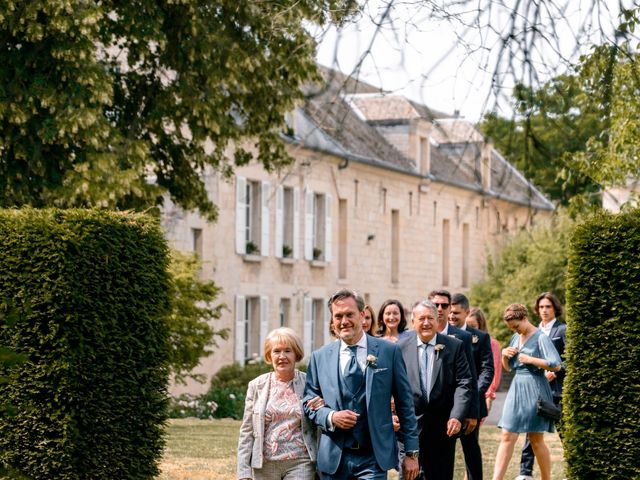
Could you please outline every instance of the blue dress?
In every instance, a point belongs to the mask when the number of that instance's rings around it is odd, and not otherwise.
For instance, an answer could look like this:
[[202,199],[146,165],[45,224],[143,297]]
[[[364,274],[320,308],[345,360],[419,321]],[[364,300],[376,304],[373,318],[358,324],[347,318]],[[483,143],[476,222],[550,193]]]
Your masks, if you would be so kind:
[[[544,374],[546,370],[527,364],[522,364],[516,355],[509,359],[509,366],[515,373],[507,394],[501,419],[497,426],[511,432],[554,432],[553,422],[537,414],[537,399],[541,397],[552,402],[552,394],[550,386]],[[551,340],[538,329],[519,350],[530,356],[547,359],[551,368],[561,364],[561,359]],[[514,334],[508,346],[519,348],[519,334]]]

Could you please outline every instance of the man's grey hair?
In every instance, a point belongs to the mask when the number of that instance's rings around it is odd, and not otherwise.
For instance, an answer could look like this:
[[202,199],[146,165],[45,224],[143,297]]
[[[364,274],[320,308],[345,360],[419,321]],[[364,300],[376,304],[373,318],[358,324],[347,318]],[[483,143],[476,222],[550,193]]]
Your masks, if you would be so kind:
[[415,309],[420,306],[429,309],[433,311],[434,315],[438,316],[437,315],[437,308],[435,304],[431,301],[426,299],[422,300],[421,300],[414,303],[411,309],[412,315],[412,320],[413,318]]

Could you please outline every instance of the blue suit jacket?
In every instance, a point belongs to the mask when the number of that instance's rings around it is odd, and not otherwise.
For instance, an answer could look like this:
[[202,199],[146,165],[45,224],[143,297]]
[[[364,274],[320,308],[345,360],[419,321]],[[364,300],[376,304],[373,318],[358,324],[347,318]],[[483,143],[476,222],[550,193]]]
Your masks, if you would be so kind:
[[[375,365],[367,366],[365,376],[368,427],[376,462],[385,471],[398,466],[398,449],[391,416],[391,396],[395,399],[396,412],[400,420],[401,430],[397,433],[408,451],[418,449],[417,424],[413,406],[411,388],[400,349],[396,344],[367,335],[367,354],[376,357]],[[333,431],[329,430],[328,416],[331,411],[343,410],[340,388],[339,355],[341,341],[336,341],[312,353],[308,367],[304,400],[306,414],[321,430],[317,459],[318,470],[330,474],[335,473],[339,467],[345,438],[345,430],[337,428]],[[306,408],[306,401],[316,396],[324,398],[325,406],[316,411]]]

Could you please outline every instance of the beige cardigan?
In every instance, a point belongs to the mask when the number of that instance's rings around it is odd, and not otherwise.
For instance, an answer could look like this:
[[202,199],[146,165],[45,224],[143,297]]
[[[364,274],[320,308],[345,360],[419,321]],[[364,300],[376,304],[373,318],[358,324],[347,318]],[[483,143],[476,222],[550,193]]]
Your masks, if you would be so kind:
[[[248,479],[253,478],[252,469],[262,468],[263,463],[264,419],[269,393],[269,378],[271,372],[259,376],[249,383],[245,401],[245,409],[238,442],[237,463],[237,479]],[[306,374],[295,369],[293,384],[295,392],[300,399],[300,407],[302,411],[302,431],[304,442],[312,462],[316,462],[317,442],[316,428],[304,414],[302,403],[306,378]]]

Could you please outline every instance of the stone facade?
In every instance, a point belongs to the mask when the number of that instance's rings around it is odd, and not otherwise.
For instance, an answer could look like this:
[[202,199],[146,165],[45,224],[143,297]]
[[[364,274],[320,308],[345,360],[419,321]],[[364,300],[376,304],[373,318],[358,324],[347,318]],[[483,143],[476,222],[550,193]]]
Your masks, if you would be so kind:
[[[184,212],[166,203],[162,223],[170,242],[181,251],[196,251],[203,261],[202,276],[224,288],[220,301],[228,305],[216,327],[229,327],[230,335],[196,370],[210,378],[221,366],[263,355],[262,344],[267,331],[285,324],[302,334],[306,354],[330,341],[326,300],[340,286],[358,289],[375,309],[387,298],[398,298],[406,308],[435,288],[446,288],[453,292],[466,291],[472,282],[483,277],[487,254],[498,249],[505,235],[547,216],[554,207],[490,146],[482,142],[473,126],[462,120],[429,118],[423,105],[412,109],[411,104],[365,85],[363,94],[327,88],[288,118],[292,134],[286,139],[294,164],[273,175],[256,165],[238,168],[230,182],[212,174],[206,177],[208,191],[220,210],[218,222],[209,223],[195,213]],[[203,393],[209,385],[193,383],[172,388],[172,393]],[[394,115],[385,115],[385,102],[401,103],[401,107],[388,109]],[[375,113],[375,118],[367,118],[367,111]],[[367,100],[376,103],[367,110]]]

